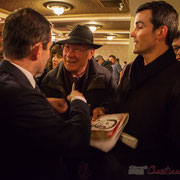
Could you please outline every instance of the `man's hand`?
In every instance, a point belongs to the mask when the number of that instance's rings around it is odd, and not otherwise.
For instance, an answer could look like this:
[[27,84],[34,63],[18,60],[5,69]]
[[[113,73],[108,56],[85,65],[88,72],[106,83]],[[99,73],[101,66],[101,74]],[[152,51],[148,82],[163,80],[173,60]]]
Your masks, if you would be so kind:
[[105,108],[103,107],[98,107],[94,109],[92,113],[93,113],[92,120],[93,121],[94,121],[100,116],[105,114]]
[[67,97],[67,98],[71,103],[72,98],[76,96],[79,96],[84,98],[85,99],[83,95],[83,94],[76,90],[72,90],[71,92]]
[[65,99],[61,98],[47,98],[48,101],[56,112],[59,113],[63,113],[67,111],[68,107],[68,105]]

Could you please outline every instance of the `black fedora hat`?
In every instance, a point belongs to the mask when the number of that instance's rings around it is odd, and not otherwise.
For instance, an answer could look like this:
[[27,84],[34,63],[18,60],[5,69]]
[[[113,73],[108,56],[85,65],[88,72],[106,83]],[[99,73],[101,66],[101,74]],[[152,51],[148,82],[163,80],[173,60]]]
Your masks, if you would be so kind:
[[78,25],[75,26],[69,34],[69,38],[65,40],[59,41],[56,43],[63,44],[87,44],[91,45],[94,49],[97,49],[101,47],[103,45],[94,44],[93,41],[93,35],[91,31],[88,27],[84,25],[82,26],[78,24]]

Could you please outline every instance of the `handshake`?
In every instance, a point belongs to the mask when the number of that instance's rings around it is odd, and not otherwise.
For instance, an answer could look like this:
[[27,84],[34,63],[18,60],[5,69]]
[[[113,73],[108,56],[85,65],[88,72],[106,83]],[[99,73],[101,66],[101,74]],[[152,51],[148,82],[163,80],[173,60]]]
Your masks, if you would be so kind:
[[[47,98],[48,101],[56,112],[61,114],[66,112],[68,108],[68,106],[67,101],[63,98]],[[73,82],[71,93],[67,96],[67,100],[70,102],[76,99],[79,99],[85,102],[86,102],[86,100],[82,93],[78,92],[80,91],[75,90],[75,85]]]

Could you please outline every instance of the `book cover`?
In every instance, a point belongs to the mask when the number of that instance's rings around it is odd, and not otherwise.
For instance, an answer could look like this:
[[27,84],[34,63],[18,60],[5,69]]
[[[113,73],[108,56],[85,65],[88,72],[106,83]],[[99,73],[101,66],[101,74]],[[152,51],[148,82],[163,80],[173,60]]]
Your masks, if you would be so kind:
[[90,145],[106,152],[112,149],[116,143],[119,138],[119,137],[127,123],[129,118],[129,114],[127,113],[122,113],[118,114],[106,114],[101,116],[97,119],[91,123],[91,136]]

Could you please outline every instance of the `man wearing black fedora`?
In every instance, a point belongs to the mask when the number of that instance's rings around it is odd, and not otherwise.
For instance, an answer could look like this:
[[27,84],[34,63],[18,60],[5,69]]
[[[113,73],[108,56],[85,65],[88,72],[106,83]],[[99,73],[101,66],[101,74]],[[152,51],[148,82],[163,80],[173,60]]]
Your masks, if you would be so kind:
[[[94,53],[96,48],[97,49],[103,45],[93,44],[93,34],[87,26],[76,25],[73,29],[69,34],[69,38],[65,40],[59,41],[56,43],[63,44],[63,61],[58,66],[58,67],[48,73],[43,80],[41,86],[41,90],[45,93],[47,97],[60,97],[66,99],[67,95],[71,92],[72,86],[76,89],[83,93],[89,105],[91,110],[91,114],[97,112],[92,110],[96,108],[101,106],[106,107],[106,105],[110,104],[112,95],[117,87],[116,83],[112,77],[111,73],[105,68],[98,64],[93,58]],[[73,82],[75,85],[74,87]]]

